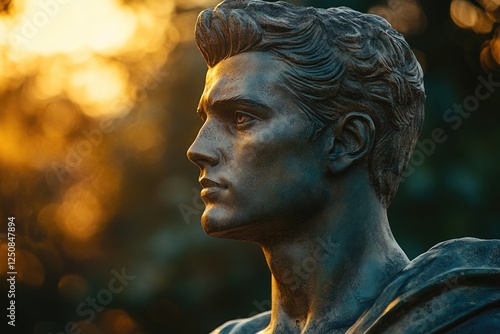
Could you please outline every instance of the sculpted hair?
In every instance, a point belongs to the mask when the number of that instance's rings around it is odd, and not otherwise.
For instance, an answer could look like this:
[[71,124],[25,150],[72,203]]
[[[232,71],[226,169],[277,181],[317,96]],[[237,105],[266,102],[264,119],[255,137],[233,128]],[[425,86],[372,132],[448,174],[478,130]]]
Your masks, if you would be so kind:
[[315,138],[328,126],[350,111],[358,111],[370,115],[375,125],[376,135],[374,146],[368,160],[370,180],[381,202],[387,207],[395,195],[414,148],[422,126],[425,100],[422,70],[409,46],[401,34],[395,31],[386,20],[376,15],[364,14],[345,7],[324,9],[299,7],[283,2],[271,3],[253,0],[227,0],[212,9],[203,10],[198,17],[195,33],[196,42],[208,66],[213,67],[222,60],[241,53],[253,51],[270,52],[289,65],[284,77],[284,86],[311,123],[311,137]]

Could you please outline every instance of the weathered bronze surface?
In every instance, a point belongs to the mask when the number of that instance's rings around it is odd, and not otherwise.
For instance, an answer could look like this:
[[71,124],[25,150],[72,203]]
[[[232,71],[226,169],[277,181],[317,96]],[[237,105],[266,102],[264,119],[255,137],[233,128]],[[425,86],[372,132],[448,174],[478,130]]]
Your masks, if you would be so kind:
[[425,97],[422,71],[408,44],[384,19],[345,8],[318,9],[298,7],[282,2],[231,0],[201,12],[196,27],[196,42],[208,66],[205,87],[197,111],[204,122],[188,153],[188,158],[200,167],[201,195],[206,207],[202,217],[203,230],[211,236],[254,242],[261,246],[272,274],[272,310],[251,318],[227,322],[213,333],[500,333],[500,242],[466,238],[441,243],[411,262],[394,239],[390,229],[386,211],[395,194],[422,127]]

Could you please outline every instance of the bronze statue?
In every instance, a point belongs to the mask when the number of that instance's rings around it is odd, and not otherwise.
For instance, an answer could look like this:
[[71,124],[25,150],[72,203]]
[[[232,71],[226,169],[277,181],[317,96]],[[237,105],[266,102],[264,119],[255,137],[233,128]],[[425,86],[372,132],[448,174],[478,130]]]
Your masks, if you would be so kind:
[[251,318],[228,322],[212,333],[489,333],[500,332],[500,242],[466,238],[441,243],[411,262],[394,239],[389,226],[386,211],[396,192],[422,127],[425,97],[422,70],[406,41],[381,17],[359,13],[346,7],[325,9],[297,7],[283,2],[271,3],[253,0],[229,0],[200,13],[196,27],[196,42],[208,66],[205,88],[197,111],[204,123],[188,152],[188,158],[200,167],[201,196],[206,206],[201,221],[207,235],[258,243],[262,248],[272,275],[272,310]]

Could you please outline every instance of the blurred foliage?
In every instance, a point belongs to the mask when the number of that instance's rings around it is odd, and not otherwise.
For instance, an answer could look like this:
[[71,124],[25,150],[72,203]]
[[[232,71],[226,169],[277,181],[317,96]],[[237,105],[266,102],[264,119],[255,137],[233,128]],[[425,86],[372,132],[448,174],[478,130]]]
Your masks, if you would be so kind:
[[[229,319],[248,316],[269,308],[270,277],[260,250],[252,245],[206,237],[199,226],[200,208],[196,169],[184,156],[200,124],[194,111],[202,89],[206,67],[194,44],[192,31],[198,11],[216,3],[210,0],[145,0],[41,1],[4,1],[0,7],[0,210],[1,232],[6,231],[7,217],[15,215],[17,230],[17,333],[65,333],[68,321],[77,322],[83,333],[204,333]],[[462,105],[482,81],[497,70],[500,58],[499,1],[426,1],[296,0],[291,3],[325,7],[343,5],[386,17],[408,40],[424,69],[427,93],[426,120],[420,143],[432,137],[433,129],[442,128],[448,138],[426,154],[423,163],[414,160],[414,170],[406,179],[389,211],[393,231],[408,255],[413,258],[437,242],[461,236],[500,238],[500,199],[497,195],[500,133],[498,129],[500,102],[496,90],[454,129],[445,116],[457,105]],[[107,288],[114,272],[123,270],[135,278],[87,323],[77,307]],[[7,244],[1,236],[0,278],[5,282]],[[496,74],[489,79],[500,81]]]

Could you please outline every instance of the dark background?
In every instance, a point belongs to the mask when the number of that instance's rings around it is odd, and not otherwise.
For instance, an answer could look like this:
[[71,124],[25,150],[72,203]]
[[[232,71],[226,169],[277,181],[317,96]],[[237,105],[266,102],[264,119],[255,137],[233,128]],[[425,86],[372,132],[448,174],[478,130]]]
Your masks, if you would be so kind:
[[[15,329],[9,327],[7,333],[61,333],[69,321],[77,321],[83,333],[205,333],[230,319],[252,315],[270,308],[270,275],[258,246],[206,237],[199,224],[200,210],[198,169],[184,157],[201,124],[194,112],[203,87],[206,67],[193,42],[192,33],[197,13],[214,1],[108,1],[97,3],[81,21],[65,21],[68,40],[83,40],[86,31],[100,22],[92,16],[104,11],[104,3],[114,3],[116,7],[109,15],[125,9],[137,16],[136,31],[121,48],[93,47],[89,50],[43,52],[43,46],[59,42],[48,23],[21,53],[24,57],[11,57],[12,45],[1,43],[0,82],[0,221],[1,233],[6,233],[7,217],[16,216],[17,321]],[[497,193],[500,133],[499,125],[500,95],[495,91],[455,128],[445,117],[451,108],[471,100],[482,78],[500,82],[496,72],[500,55],[500,39],[496,39],[498,8],[482,7],[480,2],[455,1],[454,20],[450,17],[450,1],[312,1],[290,1],[292,3],[324,7],[345,5],[361,11],[381,14],[406,36],[424,69],[427,96],[425,125],[421,135],[420,155],[413,158],[412,167],[389,210],[389,217],[395,236],[411,259],[440,241],[461,237],[500,238],[500,199]],[[78,305],[106,290],[115,270],[121,270],[134,277],[89,323],[77,311]],[[12,18],[22,17],[23,2],[6,1],[0,19],[4,28]],[[59,84],[83,68],[97,69],[87,81],[75,86]],[[2,291],[6,291],[7,239],[0,238]],[[435,128],[442,128],[447,139],[441,143],[428,144]],[[109,88],[117,81],[126,84],[118,95]],[[115,80],[101,87],[107,68]],[[106,37],[109,27],[97,33],[93,38]],[[73,24],[81,28],[82,36],[72,31]],[[479,11],[490,8],[489,19]],[[61,9],[54,20],[68,14]],[[115,95],[120,96],[120,103],[112,103]],[[65,28],[54,33],[64,37]],[[93,92],[85,94],[85,89],[96,88]]]

